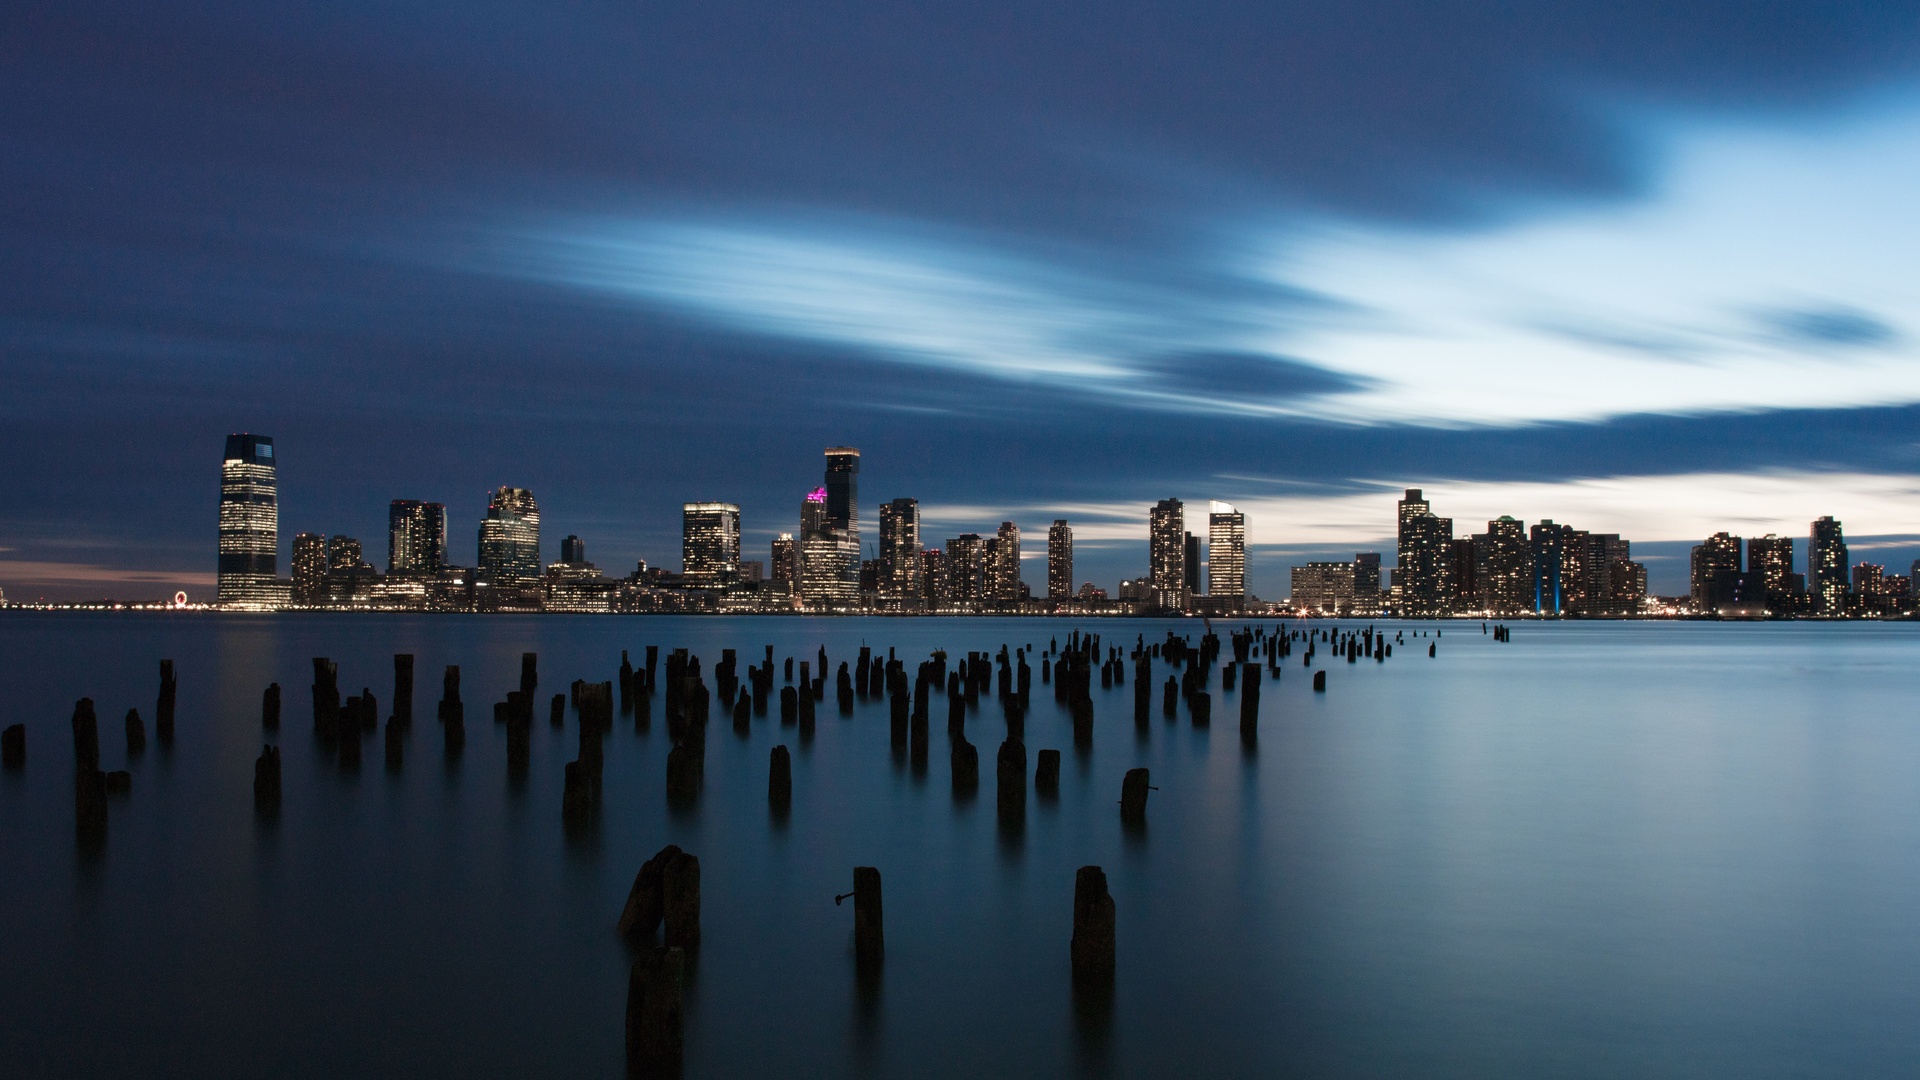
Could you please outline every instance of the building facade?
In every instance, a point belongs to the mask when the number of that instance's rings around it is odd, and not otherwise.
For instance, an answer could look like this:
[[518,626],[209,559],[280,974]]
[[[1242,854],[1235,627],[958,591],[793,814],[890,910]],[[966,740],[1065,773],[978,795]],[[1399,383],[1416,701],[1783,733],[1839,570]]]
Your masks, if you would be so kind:
[[1291,600],[1295,607],[1309,613],[1329,616],[1351,614],[1354,604],[1356,564],[1345,562],[1311,562],[1289,568]]
[[1075,597],[1073,581],[1073,533],[1068,521],[1064,519],[1056,519],[1048,529],[1048,597],[1056,601],[1064,601]]
[[1207,556],[1208,594],[1217,597],[1237,597],[1244,601],[1245,593],[1246,556],[1245,549],[1246,539],[1245,516],[1228,502],[1212,501],[1209,507],[1209,531]]
[[327,539],[324,535],[302,532],[294,538],[292,550],[292,598],[299,603],[316,603],[325,597],[325,580],[328,568]]
[[699,589],[722,589],[737,582],[740,557],[740,510],[736,504],[717,502],[690,502],[683,504],[683,583],[685,587]]
[[389,506],[388,571],[389,575],[434,575],[448,565],[446,508],[443,504],[412,500],[393,500]]
[[1420,489],[1407,489],[1398,506],[1397,560],[1392,578],[1402,614],[1423,617],[1445,614],[1451,606],[1452,520],[1434,516]]
[[988,568],[988,598],[996,602],[1018,602],[1022,592],[1021,559],[1021,534],[1017,525],[1010,521],[1002,521],[992,541],[992,556]]
[[1844,615],[1847,607],[1849,557],[1841,523],[1829,516],[1824,516],[1811,523],[1806,578],[1808,599],[1814,613],[1829,616]]
[[493,492],[478,534],[478,562],[479,580],[495,588],[518,588],[538,585],[541,581],[540,516],[536,501],[530,490],[503,486]]
[[217,598],[222,604],[269,604],[280,598],[277,579],[278,524],[277,501],[277,466],[272,438],[242,432],[227,436],[222,467],[218,535]]
[[1159,501],[1150,512],[1150,555],[1149,576],[1154,592],[1153,602],[1163,608],[1184,609],[1187,585],[1184,509],[1181,500],[1169,498]]
[[879,572],[878,593],[884,600],[911,607],[917,606],[922,594],[922,549],[920,535],[920,519],[917,500],[910,498],[896,498],[879,506]]

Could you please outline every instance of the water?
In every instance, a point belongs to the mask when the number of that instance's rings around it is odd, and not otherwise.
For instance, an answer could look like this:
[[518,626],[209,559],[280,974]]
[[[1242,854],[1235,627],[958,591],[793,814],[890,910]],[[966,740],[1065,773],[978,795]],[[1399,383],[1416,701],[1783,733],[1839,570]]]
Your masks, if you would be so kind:
[[[1297,657],[1264,692],[1258,748],[1241,745],[1235,696],[1217,701],[1211,732],[1160,718],[1136,737],[1129,687],[1095,692],[1096,745],[1082,757],[1038,673],[1026,744],[1065,752],[1058,802],[1030,796],[1024,832],[1010,840],[995,825],[993,755],[1005,727],[990,701],[968,724],[984,766],[979,797],[959,804],[951,794],[941,698],[925,776],[892,758],[884,701],[839,719],[830,689],[810,744],[772,715],[740,741],[715,711],[701,806],[676,816],[664,801],[666,738],[658,704],[648,735],[621,721],[606,745],[605,813],[592,840],[568,842],[560,822],[561,773],[578,733],[548,729],[544,699],[576,678],[613,679],[621,648],[689,646],[710,668],[722,648],[851,661],[862,640],[908,659],[1062,638],[1073,624],[1054,621],[13,615],[0,618],[0,722],[29,724],[27,769],[0,775],[0,1073],[24,1076],[620,1076],[628,950],[611,929],[639,863],[670,841],[702,857],[704,938],[688,989],[687,1076],[852,1076],[1772,1077],[1914,1075],[1920,1059],[1920,741],[1916,625],[1521,624],[1505,646],[1468,624],[1445,625],[1436,660],[1412,634],[1389,663],[1330,664],[1330,692],[1315,696]],[[368,685],[389,711],[393,652],[417,653],[416,720],[403,773],[387,775],[375,737],[360,773],[345,775],[313,743],[309,656],[336,658],[344,696]],[[123,768],[125,709],[140,707],[150,739],[98,858],[74,845],[69,712],[83,693],[99,703],[104,769]],[[1075,1004],[1067,966],[1074,868],[1103,864],[1118,908],[1119,970],[1112,1001]],[[833,905],[859,863],[883,871],[888,955],[879,988],[862,994],[854,974],[850,908]],[[514,789],[490,706],[517,684],[521,651],[539,651],[541,681],[529,783]],[[276,823],[258,822],[250,799],[262,687],[282,684],[285,805]],[[457,766],[445,764],[433,709],[446,663],[462,665],[469,741]],[[765,798],[768,751],[778,741],[794,747],[794,807],[784,826],[771,820]],[[1148,765],[1156,786],[1144,835],[1124,833],[1117,810],[1121,774]],[[180,668],[178,736],[167,751],[153,737],[159,657]],[[1200,626],[1119,621],[1094,625],[1112,645]]]

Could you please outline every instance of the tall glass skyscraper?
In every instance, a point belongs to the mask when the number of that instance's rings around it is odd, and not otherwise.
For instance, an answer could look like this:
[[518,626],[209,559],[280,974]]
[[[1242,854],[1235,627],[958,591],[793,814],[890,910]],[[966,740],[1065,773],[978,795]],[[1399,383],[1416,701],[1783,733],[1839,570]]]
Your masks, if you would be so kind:
[[738,580],[740,545],[740,510],[736,504],[713,502],[684,503],[683,510],[683,579],[688,588],[722,588]]
[[1074,597],[1073,533],[1068,521],[1064,519],[1056,519],[1048,530],[1048,597],[1056,601],[1064,601]]
[[1245,516],[1229,503],[1212,501],[1209,508],[1209,537],[1207,562],[1209,594],[1215,596],[1245,597]]
[[1431,616],[1446,613],[1451,603],[1452,520],[1434,516],[1420,489],[1407,489],[1398,506],[1398,534],[1397,559],[1392,583],[1398,591],[1401,612],[1408,615]]
[[800,590],[803,602],[819,606],[851,605],[858,602],[860,557],[857,480],[860,452],[852,447],[829,447],[825,452],[827,460],[825,484],[803,500],[800,544]]
[[992,541],[993,557],[987,569],[988,589],[991,599],[998,601],[1019,601],[1022,586],[1021,567],[1021,537],[1019,527],[1011,521],[1002,521]]
[[244,433],[227,436],[222,472],[219,517],[217,596],[222,604],[264,604],[276,601],[277,549],[277,475],[273,440],[269,437]]
[[444,504],[411,500],[392,500],[389,510],[389,573],[399,575],[438,573],[447,566],[447,533],[446,510]]
[[503,486],[492,493],[486,516],[479,527],[478,544],[479,580],[497,588],[511,588],[538,585],[541,575],[540,540],[540,513],[530,490]]

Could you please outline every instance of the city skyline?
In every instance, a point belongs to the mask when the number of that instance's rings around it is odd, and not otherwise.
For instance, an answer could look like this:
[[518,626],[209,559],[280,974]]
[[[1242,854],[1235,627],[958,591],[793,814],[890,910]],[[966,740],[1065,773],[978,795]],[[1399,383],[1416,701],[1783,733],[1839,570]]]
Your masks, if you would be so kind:
[[1635,559],[1632,539],[1542,518],[1531,525],[1508,514],[1487,521],[1485,533],[1459,532],[1416,487],[1405,489],[1396,505],[1392,565],[1384,571],[1379,553],[1361,550],[1348,561],[1308,559],[1288,566],[1288,592],[1261,597],[1248,586],[1248,516],[1229,502],[1209,501],[1204,536],[1189,530],[1183,500],[1162,498],[1147,511],[1145,573],[1108,590],[1090,578],[1073,588],[1075,531],[1069,519],[1054,519],[1045,535],[1042,592],[1025,580],[1020,526],[1004,519],[990,537],[969,531],[929,547],[917,498],[881,500],[875,557],[861,558],[858,483],[862,451],[851,446],[827,446],[824,481],[799,504],[799,540],[782,531],[769,543],[766,561],[747,559],[737,503],[683,503],[680,570],[640,560],[625,578],[609,574],[587,559],[585,540],[569,532],[552,564],[543,562],[539,508],[532,491],[502,485],[492,492],[478,531],[475,568],[448,564],[444,505],[397,498],[389,504],[388,571],[383,576],[351,535],[301,532],[293,537],[289,579],[276,577],[278,462],[271,436],[230,434],[220,476],[219,602],[232,607],[333,606],[436,610],[894,613],[1021,612],[1259,614],[1280,605],[1297,614],[1415,617],[1478,616],[1611,617],[1686,614],[1743,617],[1889,617],[1910,614],[1920,593],[1920,558],[1906,571],[1850,557],[1842,522],[1827,514],[1810,522],[1804,572],[1796,572],[1795,540],[1772,533],[1744,539],[1721,530],[1688,549],[1686,595],[1662,597],[1651,589],[1646,563]]

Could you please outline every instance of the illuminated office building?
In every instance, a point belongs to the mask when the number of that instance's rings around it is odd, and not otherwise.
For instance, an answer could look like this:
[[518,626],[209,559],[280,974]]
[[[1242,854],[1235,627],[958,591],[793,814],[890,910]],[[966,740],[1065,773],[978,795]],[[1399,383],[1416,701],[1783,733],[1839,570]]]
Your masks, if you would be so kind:
[[938,607],[946,603],[948,591],[945,557],[943,550],[939,548],[924,549],[921,554],[922,580],[922,599],[928,607]]
[[360,541],[350,536],[336,534],[328,539],[326,550],[327,573],[332,573],[355,570],[363,564],[363,550]]
[[1327,615],[1346,615],[1352,613],[1355,599],[1356,564],[1344,562],[1311,562],[1290,567],[1290,592],[1292,602],[1296,607],[1312,613]]
[[478,567],[480,580],[496,588],[512,588],[537,585],[541,578],[540,537],[540,516],[536,501],[529,490],[502,486],[493,492],[478,534]]
[[443,504],[413,500],[392,500],[389,509],[389,573],[395,575],[435,575],[448,565],[446,508]]
[[561,541],[561,557],[559,561],[563,564],[572,565],[582,565],[588,563],[584,547],[584,542],[576,535],[570,534]]
[[1209,530],[1207,556],[1208,593],[1213,596],[1244,597],[1246,564],[1245,547],[1245,516],[1229,503],[1214,501],[1209,505]]
[[719,502],[691,502],[683,504],[683,582],[686,588],[703,589],[723,588],[738,581],[740,549],[740,513],[738,505]]
[[[1690,552],[1690,593],[1695,610],[1705,612],[1715,611],[1722,604],[1734,600],[1741,569],[1741,539],[1722,532],[1709,537],[1704,544],[1694,546]],[[1843,567],[1841,585],[1844,593],[1845,583]]]
[[1373,616],[1381,613],[1384,600],[1381,576],[1381,556],[1374,552],[1357,552],[1353,562],[1353,611],[1354,615]]
[[1048,532],[1048,597],[1059,602],[1070,599],[1075,595],[1073,581],[1073,532],[1067,520],[1059,519],[1053,522]]
[[277,486],[273,439],[241,432],[227,436],[222,469],[218,535],[217,596],[222,604],[265,604],[277,601]]
[[1487,532],[1475,538],[1476,593],[1481,610],[1496,615],[1517,615],[1534,610],[1533,551],[1524,523],[1509,515],[1488,522]]

